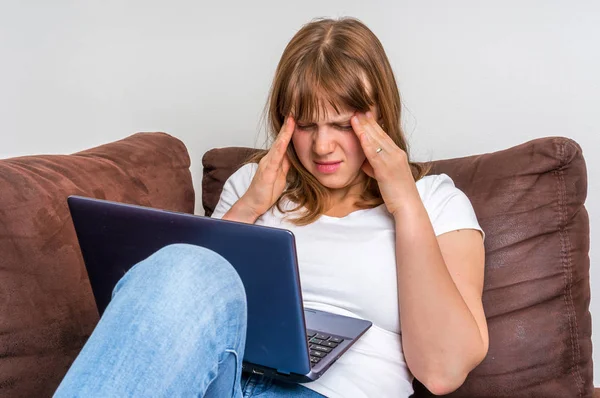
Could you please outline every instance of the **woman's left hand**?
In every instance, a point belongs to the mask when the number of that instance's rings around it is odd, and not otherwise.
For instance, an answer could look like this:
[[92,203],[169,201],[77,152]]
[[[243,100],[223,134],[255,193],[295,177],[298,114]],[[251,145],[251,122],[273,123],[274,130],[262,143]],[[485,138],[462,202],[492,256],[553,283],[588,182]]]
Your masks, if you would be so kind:
[[383,199],[389,212],[395,216],[397,212],[411,200],[420,199],[418,191],[411,171],[406,152],[397,146],[394,142],[382,129],[374,118],[371,112],[363,113],[357,112],[351,119],[352,126],[359,139],[366,158],[361,169],[368,175],[376,179]]

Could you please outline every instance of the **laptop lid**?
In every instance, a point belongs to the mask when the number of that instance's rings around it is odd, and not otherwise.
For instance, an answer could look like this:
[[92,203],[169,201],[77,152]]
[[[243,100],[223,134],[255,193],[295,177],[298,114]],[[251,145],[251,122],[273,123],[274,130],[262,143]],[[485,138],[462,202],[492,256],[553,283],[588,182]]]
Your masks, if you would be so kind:
[[300,282],[298,271],[294,235],[288,230],[222,220],[199,216],[70,195],[68,203],[99,313],[103,313],[109,303],[113,289],[120,278],[134,265],[166,245],[177,243],[184,243],[202,246],[218,253],[231,263],[239,274],[245,288],[247,298],[248,320],[244,361],[270,368],[283,373],[307,374],[310,369]]

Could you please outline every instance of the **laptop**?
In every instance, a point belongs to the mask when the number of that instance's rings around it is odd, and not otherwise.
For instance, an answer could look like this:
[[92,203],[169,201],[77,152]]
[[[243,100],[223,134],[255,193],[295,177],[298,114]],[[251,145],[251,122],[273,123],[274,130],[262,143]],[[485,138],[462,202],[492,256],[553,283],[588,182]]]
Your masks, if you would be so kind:
[[243,364],[243,371],[291,382],[309,382],[317,379],[371,327],[372,323],[365,320],[304,308],[302,297],[294,235],[288,230],[217,219],[77,196],[69,196],[68,204],[99,313],[103,314],[110,301],[113,289],[120,278],[134,265],[168,244],[183,243],[201,246],[216,252],[230,262],[239,274],[246,291],[248,315],[247,333]]

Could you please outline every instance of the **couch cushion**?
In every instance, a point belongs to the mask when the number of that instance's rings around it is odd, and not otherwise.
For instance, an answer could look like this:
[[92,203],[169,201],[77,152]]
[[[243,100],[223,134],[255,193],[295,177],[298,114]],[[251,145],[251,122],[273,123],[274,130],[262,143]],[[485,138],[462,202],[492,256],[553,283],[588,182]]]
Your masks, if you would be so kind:
[[[452,395],[461,397],[506,396],[548,397],[591,396],[593,391],[592,376],[591,317],[589,311],[589,223],[584,203],[587,192],[587,175],[581,148],[572,140],[560,137],[549,137],[531,141],[509,149],[487,154],[433,162],[432,174],[447,173],[471,200],[482,227],[486,232],[486,271],[483,301],[489,325],[490,349],[485,361],[471,373],[462,387]],[[249,148],[223,148],[209,151],[204,157],[203,204],[207,215],[211,214],[218,200],[223,184],[251,152]],[[430,396],[420,383],[415,382],[416,396]]]
[[180,140],[163,133],[140,133],[119,141],[71,155],[31,156],[0,160],[0,376],[0,396],[23,397],[38,397],[51,396],[97,322],[98,316],[66,202],[67,196],[73,194],[191,213],[194,207],[194,195],[189,168],[190,162],[186,148]]
[[202,160],[203,168],[202,191],[202,202],[206,217],[212,215],[220,197],[225,181],[252,155],[258,151],[258,149],[241,147],[226,147],[211,150],[205,153]]

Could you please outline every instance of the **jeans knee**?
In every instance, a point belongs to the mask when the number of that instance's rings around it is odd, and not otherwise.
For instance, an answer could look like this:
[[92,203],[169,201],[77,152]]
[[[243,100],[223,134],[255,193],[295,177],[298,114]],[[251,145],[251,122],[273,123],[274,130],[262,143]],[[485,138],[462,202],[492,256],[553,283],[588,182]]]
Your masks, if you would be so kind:
[[120,284],[127,283],[127,279],[135,279],[137,283],[167,296],[169,301],[184,300],[195,306],[197,301],[204,299],[206,295],[216,297],[234,306],[236,302],[243,306],[244,312],[246,303],[245,291],[241,280],[236,270],[227,260],[217,253],[207,248],[188,244],[172,244],[162,248],[135,266],[126,274],[115,288],[115,293],[120,289]]

